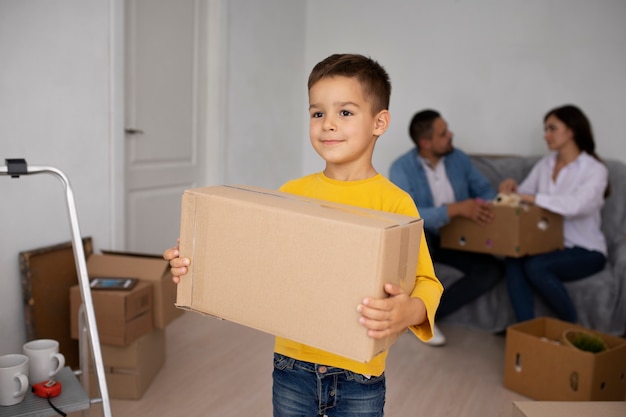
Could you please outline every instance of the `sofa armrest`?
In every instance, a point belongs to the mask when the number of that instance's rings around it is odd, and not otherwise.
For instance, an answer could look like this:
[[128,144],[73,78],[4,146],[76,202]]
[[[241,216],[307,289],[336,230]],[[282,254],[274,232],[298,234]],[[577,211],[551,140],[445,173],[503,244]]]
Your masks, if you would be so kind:
[[621,336],[626,336],[626,237],[625,240],[621,241],[611,247],[609,252],[610,254],[609,262],[611,263],[611,269],[616,285],[617,298],[613,315],[613,321],[616,322],[616,329],[621,329],[621,334],[615,333]]

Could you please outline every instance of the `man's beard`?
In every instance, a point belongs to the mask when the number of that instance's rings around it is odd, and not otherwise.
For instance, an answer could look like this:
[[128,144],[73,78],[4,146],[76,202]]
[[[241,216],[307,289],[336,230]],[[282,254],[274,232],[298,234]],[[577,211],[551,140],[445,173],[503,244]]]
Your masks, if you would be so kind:
[[443,152],[439,153],[438,156],[439,158],[446,156],[451,153],[453,152],[454,148],[451,144],[448,149]]

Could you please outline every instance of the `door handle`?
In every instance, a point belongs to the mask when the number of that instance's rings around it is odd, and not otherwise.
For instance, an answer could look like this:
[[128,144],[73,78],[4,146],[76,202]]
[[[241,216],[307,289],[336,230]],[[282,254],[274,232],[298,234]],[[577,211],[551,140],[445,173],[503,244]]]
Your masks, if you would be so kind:
[[126,134],[131,135],[140,135],[144,134],[144,131],[140,129],[128,128],[126,128],[125,131]]

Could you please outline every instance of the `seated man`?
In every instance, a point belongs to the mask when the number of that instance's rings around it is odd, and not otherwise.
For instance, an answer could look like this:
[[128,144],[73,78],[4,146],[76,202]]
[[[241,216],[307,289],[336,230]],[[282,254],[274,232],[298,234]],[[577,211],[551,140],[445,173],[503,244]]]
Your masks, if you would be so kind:
[[[391,165],[390,180],[410,194],[414,200],[424,221],[424,228],[433,261],[451,266],[462,272],[464,276],[445,289],[437,313],[438,319],[451,313],[493,288],[502,277],[503,269],[502,262],[490,255],[440,248],[439,229],[450,222],[452,218],[459,216],[471,219],[480,224],[486,224],[492,221],[494,214],[491,201],[497,194],[488,181],[473,165],[468,155],[452,146],[453,133],[448,128],[446,121],[435,110],[425,110],[415,114],[409,126],[409,134],[416,147],[400,157]],[[435,346],[445,344],[445,336],[435,327],[433,339],[428,343]]]

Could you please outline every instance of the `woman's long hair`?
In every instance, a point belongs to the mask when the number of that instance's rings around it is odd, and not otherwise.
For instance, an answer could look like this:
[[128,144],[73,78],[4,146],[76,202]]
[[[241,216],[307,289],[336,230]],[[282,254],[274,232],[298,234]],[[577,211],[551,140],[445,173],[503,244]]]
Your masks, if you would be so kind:
[[[577,107],[573,105],[564,105],[548,111],[544,117],[544,124],[549,116],[554,116],[566,125],[573,132],[574,140],[579,149],[589,154],[599,161],[605,163],[595,152],[595,142],[590,122],[584,113]],[[610,186],[607,182],[607,187],[604,196],[606,199],[610,193]]]

